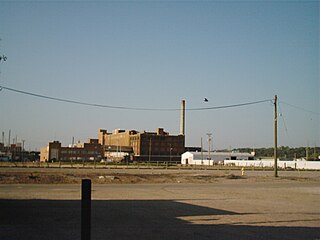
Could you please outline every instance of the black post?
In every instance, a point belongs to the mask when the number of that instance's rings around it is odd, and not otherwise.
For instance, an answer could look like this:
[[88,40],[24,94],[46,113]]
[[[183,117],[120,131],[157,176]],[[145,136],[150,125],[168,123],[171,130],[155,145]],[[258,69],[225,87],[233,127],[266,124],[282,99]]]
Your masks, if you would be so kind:
[[91,238],[91,179],[82,179],[82,183],[81,202],[81,240],[90,240]]

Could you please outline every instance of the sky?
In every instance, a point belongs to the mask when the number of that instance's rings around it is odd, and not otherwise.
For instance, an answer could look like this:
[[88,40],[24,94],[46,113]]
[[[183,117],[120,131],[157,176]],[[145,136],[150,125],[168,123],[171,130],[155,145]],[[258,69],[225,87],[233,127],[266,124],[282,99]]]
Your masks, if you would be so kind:
[[[278,145],[295,147],[302,146],[320,146],[319,19],[319,1],[0,1],[0,55],[5,55],[8,60],[0,62],[0,120],[0,131],[4,133],[6,143],[11,129],[11,139],[24,140],[26,150],[38,150],[53,140],[59,140],[64,145],[71,144],[73,136],[76,141],[86,142],[90,138],[97,138],[99,129],[134,129],[140,131],[154,131],[160,126],[173,135],[179,134],[181,99],[186,100],[186,146],[199,146],[202,138],[205,149],[207,144],[207,133],[212,133],[213,149],[230,149],[244,147],[256,148],[273,146],[274,107],[272,99],[278,95]],[[75,104],[36,97],[11,91],[5,87],[45,96],[87,103],[134,109],[117,109]],[[254,102],[268,100],[261,103],[231,108],[191,110],[195,108],[207,108]],[[136,108],[147,108],[152,110],[136,110]]]

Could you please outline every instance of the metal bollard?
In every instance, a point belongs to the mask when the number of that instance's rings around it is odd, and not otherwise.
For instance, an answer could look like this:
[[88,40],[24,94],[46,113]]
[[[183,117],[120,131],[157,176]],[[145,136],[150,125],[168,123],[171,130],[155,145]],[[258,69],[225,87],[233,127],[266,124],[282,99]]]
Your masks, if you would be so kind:
[[81,202],[81,240],[90,240],[91,238],[91,179],[82,179],[82,183]]

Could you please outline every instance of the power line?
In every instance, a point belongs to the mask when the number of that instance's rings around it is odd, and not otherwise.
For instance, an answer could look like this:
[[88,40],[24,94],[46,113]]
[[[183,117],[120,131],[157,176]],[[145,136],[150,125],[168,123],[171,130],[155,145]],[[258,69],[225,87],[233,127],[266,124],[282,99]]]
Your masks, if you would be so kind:
[[288,134],[288,130],[286,125],[285,120],[283,116],[283,112],[281,108],[281,106],[279,103],[279,111],[280,109],[279,113],[280,111],[279,116],[282,118],[285,129],[285,130]]
[[0,90],[4,89],[10,91],[22,94],[36,97],[41,98],[57,101],[75,104],[88,106],[95,107],[109,108],[114,109],[133,110],[151,110],[153,109],[141,108],[135,108],[116,106],[106,105],[91,103],[84,102],[66,99],[65,99],[43,95],[29,92],[11,88],[2,86],[0,86]]
[[285,130],[289,143],[291,143],[291,141],[288,130],[287,125],[285,119],[283,115],[284,115],[281,107],[281,104],[278,104],[279,108],[279,115],[281,118],[282,119]]
[[236,104],[229,105],[217,106],[209,107],[199,108],[195,108],[185,109],[188,110],[198,111],[201,110],[211,110],[224,109],[229,108],[240,107],[244,106],[257,104],[267,102],[272,102],[272,99],[265,99],[267,100],[263,100],[251,102]]
[[282,103],[289,106],[300,110],[306,112],[318,115],[320,115],[320,114],[319,112],[315,112],[301,107],[291,104],[288,103],[283,101],[279,101]]
[[[3,86],[0,86],[0,91],[3,90],[7,90],[13,92],[22,94],[35,97],[51,100],[75,104],[87,106],[105,108],[114,109],[127,110],[148,111],[179,111],[182,109],[178,108],[149,108],[129,107],[119,106],[91,103],[60,98],[43,95],[25,91],[7,87]],[[243,103],[229,105],[217,106],[210,107],[196,108],[186,108],[186,110],[191,111],[196,111],[213,110],[230,108],[239,107],[250,105],[258,104],[273,101],[270,99],[265,99],[267,100],[262,100],[258,101]]]

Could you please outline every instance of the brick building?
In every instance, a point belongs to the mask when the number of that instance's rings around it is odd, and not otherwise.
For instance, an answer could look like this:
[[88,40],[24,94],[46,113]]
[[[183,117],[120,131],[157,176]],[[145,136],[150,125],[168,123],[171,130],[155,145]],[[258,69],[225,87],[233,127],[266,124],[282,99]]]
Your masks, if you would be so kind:
[[111,133],[109,133],[105,130],[101,129],[99,131],[99,143],[104,146],[105,151],[108,152],[108,149],[116,149],[121,152],[122,150],[120,148],[133,152],[131,156],[131,160],[142,161],[180,161],[181,154],[185,151],[185,139],[184,135],[171,135],[163,130],[163,128],[159,128],[154,132],[140,132],[133,130],[115,130]]
[[103,156],[103,149],[101,145],[98,141],[98,139],[90,139],[88,143],[78,144],[74,145],[70,147],[62,147],[60,141],[54,141],[49,143],[47,147],[41,148],[40,153],[40,162],[53,161],[65,161],[72,162],[95,161],[100,161]]

